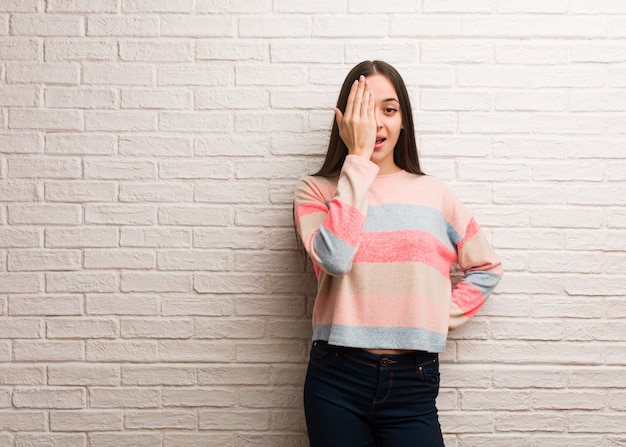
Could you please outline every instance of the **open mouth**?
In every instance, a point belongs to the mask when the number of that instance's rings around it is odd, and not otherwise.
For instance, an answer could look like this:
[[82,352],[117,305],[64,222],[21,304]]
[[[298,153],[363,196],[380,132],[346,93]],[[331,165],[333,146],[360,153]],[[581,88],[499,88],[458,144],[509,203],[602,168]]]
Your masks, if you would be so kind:
[[379,148],[380,147],[385,143],[386,139],[387,138],[381,137],[377,137],[375,143],[375,148]]

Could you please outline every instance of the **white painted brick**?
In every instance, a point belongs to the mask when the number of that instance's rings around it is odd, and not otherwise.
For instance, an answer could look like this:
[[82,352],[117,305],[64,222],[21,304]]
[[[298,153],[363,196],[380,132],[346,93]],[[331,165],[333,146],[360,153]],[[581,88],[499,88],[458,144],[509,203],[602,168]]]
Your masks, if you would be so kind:
[[68,410],[50,411],[50,428],[54,431],[76,432],[95,431],[121,430],[123,425],[123,411],[89,410],[74,411]]
[[194,161],[164,161],[159,164],[159,177],[163,179],[175,179],[226,180],[232,178],[233,174],[233,167],[231,162],[212,159],[205,160],[201,159],[197,159]]
[[140,432],[93,432],[89,434],[90,447],[159,447],[161,444],[161,434],[157,433],[145,432],[138,431]]
[[43,146],[43,138],[38,137],[36,134],[22,133],[17,134],[13,133],[11,134],[0,134],[0,153],[41,153]]
[[561,92],[554,92],[544,91],[540,93],[528,91],[517,91],[515,92],[506,92],[496,94],[496,110],[509,111],[563,111],[568,109],[568,97]]
[[96,273],[86,272],[73,272],[69,273],[46,273],[46,291],[54,293],[76,293],[99,292],[113,292],[116,288],[117,279],[115,274],[111,272]]
[[235,404],[237,397],[233,390],[222,389],[182,388],[173,388],[169,387],[163,394],[163,404],[167,407],[229,407]]
[[155,342],[142,340],[140,341],[88,341],[86,348],[86,360],[90,361],[121,362],[153,362],[157,360],[157,346]]
[[83,116],[81,112],[77,110],[56,110],[44,109],[40,110],[32,109],[14,109],[10,111],[8,124],[11,129],[42,129],[52,131],[83,130]]
[[492,96],[489,92],[483,91],[431,90],[422,88],[419,102],[421,110],[447,110],[470,111],[489,111],[492,107]]
[[154,206],[146,205],[138,205],[127,204],[123,205],[87,205],[85,211],[85,222],[89,224],[106,225],[153,225],[156,221],[156,210]]
[[[419,43],[413,40],[394,42],[389,42],[385,40],[364,40],[360,39],[355,41],[349,41],[345,47],[345,62],[356,64],[364,60],[379,59],[395,65],[406,63],[407,60],[419,60]],[[336,84],[340,85],[341,81]]]
[[273,38],[293,38],[306,37],[311,34],[311,20],[309,16],[305,15],[291,15],[252,15],[242,16],[239,20],[238,24],[240,36],[246,38],[254,37]]
[[266,184],[260,182],[238,182],[234,184],[231,182],[221,182],[211,181],[196,185],[194,193],[195,200],[199,202],[228,203],[232,203],[236,201],[240,203],[266,203],[268,195]]
[[266,59],[267,49],[268,44],[264,41],[259,41],[252,39],[212,39],[208,40],[195,41],[195,58],[199,60],[218,60],[222,61],[229,60],[250,60],[261,61]]
[[217,132],[232,128],[232,117],[228,114],[213,112],[163,112],[159,114],[159,130],[169,132]]
[[80,361],[84,360],[84,350],[85,352],[84,342],[80,341],[43,341],[15,340],[13,347],[13,352],[14,360],[20,362],[33,362]]
[[338,0],[334,1],[328,0],[321,0],[315,3],[304,0],[275,0],[273,6],[276,11],[284,13],[323,13],[325,14],[340,13],[346,12],[347,4],[347,0]]
[[196,411],[190,410],[126,410],[124,417],[124,427],[130,429],[193,429],[197,427],[197,415]]
[[175,228],[123,228],[121,232],[120,245],[124,247],[191,247],[192,243],[191,230],[184,228]]
[[158,82],[160,86],[182,86],[186,87],[193,86],[216,86],[229,85],[233,83],[233,74],[232,69],[224,65],[197,63],[192,65],[188,64],[162,65],[158,70]]
[[4,87],[0,87],[0,106],[7,107],[33,107],[37,105],[39,94],[38,88],[27,86],[24,87],[20,86],[11,86],[10,88]]
[[297,41],[286,40],[271,43],[270,51],[272,62],[283,63],[303,63],[310,62],[341,63],[344,58],[344,45],[326,41],[312,42],[307,41],[302,43]]
[[157,296],[125,294],[124,295],[108,294],[88,294],[85,299],[86,314],[95,315],[157,315],[159,311],[160,300]]
[[81,266],[81,253],[77,250],[10,250],[8,256],[8,271],[63,271],[80,270]]
[[101,109],[111,109],[116,107],[117,101],[117,97],[116,92],[112,89],[103,89],[89,88],[77,90],[73,88],[63,87],[50,87],[45,90],[45,103],[46,107],[55,108]]
[[13,14],[10,19],[11,35],[38,36],[81,36],[85,34],[84,18],[80,16],[43,14],[39,15],[27,14]]
[[73,154],[78,155],[82,154],[97,155],[111,155],[115,150],[116,141],[112,135],[84,134],[66,134],[60,133],[58,134],[48,134],[45,138],[45,152],[49,154],[68,155]]
[[[206,88],[208,89],[201,88],[196,90],[194,104],[197,109],[214,109],[218,110],[231,109],[263,109],[268,107],[269,103],[269,95],[266,89],[256,88]],[[291,107],[295,104],[292,98]]]
[[177,183],[151,183],[147,182],[140,184],[124,184],[120,185],[119,200],[123,202],[191,202],[193,199],[193,185],[189,185]]
[[192,319],[171,318],[165,319],[148,319],[126,318],[121,320],[121,336],[124,338],[165,338],[169,339],[184,338],[189,338],[193,335],[194,329]]
[[492,43],[488,42],[457,42],[453,43],[446,41],[434,41],[425,41],[421,43],[421,62],[429,64],[456,63],[481,63],[483,64],[493,62],[494,58],[494,48]]
[[115,60],[117,56],[117,45],[115,41],[101,40],[93,40],[85,41],[84,39],[72,38],[59,39],[54,38],[52,39],[47,39],[44,44],[45,58],[46,61],[80,61],[84,60],[95,61],[106,61]]
[[336,14],[331,16],[314,16],[312,23],[312,36],[317,37],[332,38],[363,37],[372,38],[385,36],[388,25],[388,20],[385,16],[377,15],[357,15],[353,16]]
[[40,177],[49,178],[67,178],[71,179],[80,177],[82,173],[80,159],[76,158],[44,157],[21,157],[19,158],[10,158],[8,161],[8,173],[10,178],[36,178]]
[[444,15],[440,16],[420,16],[406,14],[392,16],[389,25],[389,35],[395,37],[445,37],[461,36],[462,20],[460,16],[448,16]]
[[[0,56],[3,61],[17,60],[20,61],[37,61],[43,53],[43,49],[41,44],[36,39],[0,37]],[[14,64],[10,64],[11,72],[15,70],[19,70],[20,65]]]
[[515,0],[498,0],[497,7],[497,12],[504,13],[510,13],[514,14],[519,13],[564,13],[568,11],[568,0],[558,0],[547,3],[540,0],[529,0],[521,4]]
[[103,250],[96,250],[86,249],[84,252],[84,265],[85,269],[127,269],[131,270],[140,269],[152,269],[156,264],[156,258],[154,253],[150,251],[128,250],[113,250],[109,249]]
[[52,181],[50,182],[45,182],[45,200],[53,202],[87,202],[102,201],[106,202],[115,200],[117,196],[117,190],[115,184],[111,182],[64,182]]
[[114,13],[118,11],[118,4],[117,0],[50,0],[47,4],[47,12],[75,12],[98,13]]
[[45,246],[48,248],[74,248],[97,247],[114,247],[118,245],[119,235],[119,231],[113,227],[82,227],[78,228],[47,228],[45,232]]
[[161,206],[159,209],[158,222],[162,225],[181,225],[186,226],[191,225],[224,227],[229,225],[233,221],[232,210],[227,207],[218,207],[198,205],[194,206]]
[[156,78],[156,74],[152,65],[139,63],[108,63],[104,62],[98,63],[86,63],[82,64],[83,71],[82,76],[82,81],[85,84],[112,85],[152,86]]
[[0,11],[5,12],[31,12],[31,13],[39,11],[39,0],[5,0],[2,4]]
[[122,90],[121,104],[123,108],[140,109],[185,109],[191,107],[193,97],[191,91],[177,89],[167,90],[147,90],[134,89],[130,90]]
[[122,180],[128,180],[151,179],[155,178],[156,170],[153,161],[136,161],[111,158],[109,159],[89,159],[84,161],[84,177],[91,179]]
[[232,357],[233,348],[230,342],[226,341],[207,341],[187,340],[183,341],[175,340],[170,341],[166,340],[158,343],[160,361],[171,362],[230,362]]
[[160,401],[160,391],[155,388],[117,388],[113,389],[108,387],[104,388],[91,388],[89,395],[90,408],[158,408]]
[[181,273],[139,273],[127,272],[121,274],[121,283],[120,290],[123,292],[191,292],[192,278],[191,274]]
[[126,16],[115,16],[95,15],[87,18],[87,36],[143,36],[141,37],[156,36],[159,34],[159,18],[155,16],[132,15]]
[[569,10],[574,13],[581,14],[595,14],[599,13],[612,14],[621,14],[626,13],[626,6],[618,0],[600,0],[591,4],[582,0],[570,0]]
[[82,210],[80,205],[56,204],[52,205],[18,204],[14,204],[8,206],[8,223],[18,225],[80,225]]
[[35,296],[14,295],[9,297],[8,304],[8,314],[17,316],[34,315],[74,315],[78,316],[82,315],[83,299],[81,295],[57,295]]
[[168,37],[174,36],[195,37],[235,37],[237,26],[234,18],[227,15],[178,15],[172,14],[170,15],[162,15],[160,21],[160,35]]
[[181,62],[190,61],[193,56],[193,47],[192,43],[183,41],[151,41],[143,39],[136,41],[124,41],[120,42],[120,59],[124,61],[167,61],[172,62],[176,61]]
[[45,412],[41,411],[6,412],[0,412],[0,430],[7,431],[44,431],[46,426],[45,417]]
[[233,262],[233,256],[229,253],[225,251],[205,250],[194,250],[192,251],[188,250],[163,250],[158,253],[157,264],[158,270],[169,271],[190,271],[194,270],[209,271],[227,271],[231,270]]
[[465,13],[489,13],[495,11],[496,0],[477,0],[470,3],[460,0],[423,0],[423,11],[427,13],[450,13],[454,12]]
[[607,37],[606,19],[602,17],[550,15],[538,15],[533,17],[499,17],[495,16],[489,17],[467,17],[463,19],[463,35],[469,37],[493,37],[516,38],[536,37],[541,38],[590,38]]
[[14,180],[0,181],[0,196],[3,201],[28,202],[37,201],[39,194],[39,189],[36,183],[31,181]]
[[458,68],[458,82],[460,86],[467,87],[509,87],[514,88],[530,86],[532,70],[528,67],[512,67],[492,65],[483,65],[477,66],[469,65],[465,65]]
[[235,77],[237,85],[262,85],[297,86],[305,84],[306,76],[306,69],[302,66],[279,66],[255,65],[242,65],[235,68]]
[[182,367],[179,365],[173,366],[129,365],[123,367],[123,385],[128,386],[156,386],[160,385],[175,386],[191,386],[197,383],[195,367]]
[[271,11],[272,0],[198,0],[196,8],[197,12],[210,13],[240,13],[245,14],[252,13],[267,12]]
[[537,67],[533,68],[532,85],[535,88],[542,88],[546,87],[563,88],[567,87],[580,88],[585,88],[604,87],[607,83],[609,75],[606,68],[602,66],[598,66],[582,64],[575,66],[571,66],[566,69],[560,66],[554,67]]
[[229,430],[236,430],[236,427],[245,426],[250,430],[261,431],[266,431],[269,427],[269,415],[267,411],[255,410],[241,410],[229,412],[225,412],[222,410],[199,410],[199,428],[202,430],[209,430],[219,428]]
[[193,152],[193,139],[186,137],[170,137],[148,136],[125,136],[119,138],[119,151],[120,155],[129,156],[139,156],[144,157],[153,156],[178,157],[191,156]]
[[42,320],[34,318],[3,318],[3,324],[0,330],[0,338],[7,339],[13,338],[28,339],[41,338]]
[[85,130],[90,131],[152,131],[156,130],[157,124],[157,117],[156,113],[149,111],[85,111]]
[[71,409],[76,409],[85,408],[86,404],[86,393],[84,388],[67,388],[69,387],[59,388],[50,387],[46,388],[18,388],[13,391],[13,405],[18,408]]

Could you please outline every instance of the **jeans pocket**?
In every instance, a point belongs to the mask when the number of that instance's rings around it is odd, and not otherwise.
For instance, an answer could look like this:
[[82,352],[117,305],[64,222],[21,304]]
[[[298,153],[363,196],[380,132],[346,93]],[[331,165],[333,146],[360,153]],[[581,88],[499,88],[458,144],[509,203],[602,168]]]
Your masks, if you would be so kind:
[[316,366],[328,366],[332,364],[339,356],[339,350],[329,346],[327,342],[321,341],[314,341],[311,349],[309,359],[309,363]]
[[419,378],[419,380],[425,384],[434,388],[438,388],[440,383],[440,376],[439,367],[438,356],[436,356],[432,359],[430,359],[421,363],[417,366],[416,372]]

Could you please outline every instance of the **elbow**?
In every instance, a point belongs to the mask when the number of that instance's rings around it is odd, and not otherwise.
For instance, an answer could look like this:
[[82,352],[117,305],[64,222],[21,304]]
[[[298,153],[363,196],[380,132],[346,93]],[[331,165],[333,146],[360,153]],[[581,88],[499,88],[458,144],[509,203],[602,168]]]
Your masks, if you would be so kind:
[[352,260],[331,259],[326,262],[321,263],[320,265],[323,270],[331,276],[340,277],[344,276],[349,273],[352,269]]

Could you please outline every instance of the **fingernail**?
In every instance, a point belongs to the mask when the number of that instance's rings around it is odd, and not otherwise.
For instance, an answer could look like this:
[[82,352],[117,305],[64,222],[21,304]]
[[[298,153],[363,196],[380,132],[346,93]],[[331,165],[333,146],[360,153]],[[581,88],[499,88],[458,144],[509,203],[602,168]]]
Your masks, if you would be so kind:
[[360,75],[359,81],[360,79],[360,81],[364,80],[364,75]]

